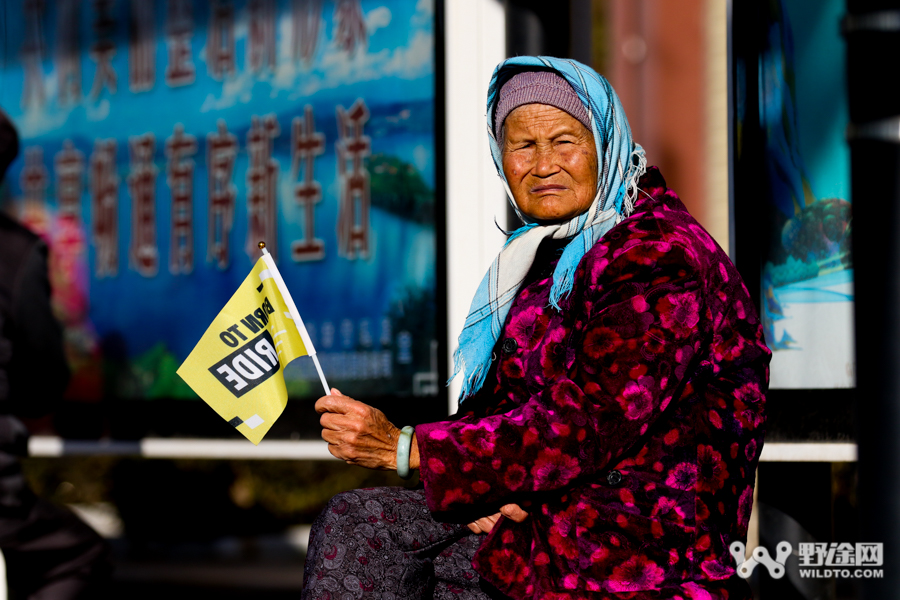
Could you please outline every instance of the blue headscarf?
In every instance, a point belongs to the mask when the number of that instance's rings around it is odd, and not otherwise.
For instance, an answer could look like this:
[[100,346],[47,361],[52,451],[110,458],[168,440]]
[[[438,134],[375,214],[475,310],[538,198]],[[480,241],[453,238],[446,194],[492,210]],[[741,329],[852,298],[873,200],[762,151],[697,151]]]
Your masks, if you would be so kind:
[[[549,57],[520,56],[506,60],[495,69],[488,92],[487,107],[487,128],[493,160],[506,189],[511,204],[525,225],[512,233],[482,281],[474,297],[454,355],[454,376],[464,370],[464,378],[460,399],[465,399],[482,387],[491,363],[491,352],[499,336],[511,306],[543,240],[572,238],[565,248],[554,272],[550,296],[551,305],[560,310],[559,301],[571,291],[577,265],[598,239],[633,210],[633,203],[637,193],[637,182],[646,170],[646,161],[642,147],[634,143],[621,103],[608,81],[592,69],[574,60]],[[514,74],[523,71],[548,69],[556,72],[570,84],[584,105],[590,120],[598,159],[598,176],[596,196],[589,210],[563,223],[539,224],[518,209],[503,171],[501,149],[494,135],[494,114],[501,86]]]

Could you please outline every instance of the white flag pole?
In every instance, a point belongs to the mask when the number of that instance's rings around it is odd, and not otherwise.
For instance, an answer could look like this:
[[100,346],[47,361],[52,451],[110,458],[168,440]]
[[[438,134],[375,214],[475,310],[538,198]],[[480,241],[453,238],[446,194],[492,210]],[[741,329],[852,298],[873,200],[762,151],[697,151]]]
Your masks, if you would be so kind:
[[273,259],[265,247],[265,242],[260,242],[259,247],[262,252],[262,258],[271,274],[283,298],[286,303],[291,317],[296,327],[307,350],[308,355],[312,358],[321,382],[325,391],[325,395],[330,395],[331,393],[320,364],[316,355],[316,351],[309,335],[301,318],[294,302]]

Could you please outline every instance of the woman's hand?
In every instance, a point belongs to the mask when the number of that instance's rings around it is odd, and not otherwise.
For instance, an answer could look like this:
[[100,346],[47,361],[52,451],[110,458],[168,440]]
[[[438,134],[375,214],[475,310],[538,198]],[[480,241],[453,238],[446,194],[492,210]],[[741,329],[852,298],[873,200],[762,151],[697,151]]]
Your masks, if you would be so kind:
[[[343,395],[337,389],[331,388],[332,395],[322,397],[316,402],[315,409],[321,414],[320,423],[323,427],[322,438],[329,444],[328,448],[332,455],[350,464],[378,470],[396,470],[396,455],[400,430],[387,420],[382,411]],[[410,469],[418,468],[418,450],[415,436],[413,436],[410,458]]]
[[524,510],[517,504],[507,504],[502,507],[498,513],[485,517],[479,519],[467,526],[474,534],[485,534],[490,533],[501,516],[503,516],[517,523],[523,522],[530,514]]

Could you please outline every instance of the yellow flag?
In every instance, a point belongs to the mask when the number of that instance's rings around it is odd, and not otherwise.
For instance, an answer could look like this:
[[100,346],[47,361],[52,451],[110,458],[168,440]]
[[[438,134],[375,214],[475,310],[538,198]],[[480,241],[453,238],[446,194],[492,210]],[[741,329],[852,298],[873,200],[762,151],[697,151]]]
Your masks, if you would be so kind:
[[281,278],[270,256],[265,254],[256,264],[251,272],[215,319],[177,372],[192,389],[223,418],[255,444],[259,443],[283,411],[288,400],[282,369],[295,358],[315,353],[290,297],[284,299],[278,284]]

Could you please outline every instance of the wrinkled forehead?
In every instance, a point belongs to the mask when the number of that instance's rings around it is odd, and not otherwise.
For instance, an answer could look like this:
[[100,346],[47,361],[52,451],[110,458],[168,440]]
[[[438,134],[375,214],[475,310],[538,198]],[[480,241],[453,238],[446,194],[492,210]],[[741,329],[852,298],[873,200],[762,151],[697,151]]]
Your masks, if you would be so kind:
[[593,135],[590,129],[570,114],[554,106],[540,103],[532,103],[517,107],[510,112],[500,127],[498,140],[501,144],[501,150],[503,150],[503,143],[509,141],[511,130],[514,137],[545,138],[569,134],[579,137],[593,144]]

